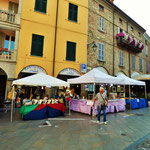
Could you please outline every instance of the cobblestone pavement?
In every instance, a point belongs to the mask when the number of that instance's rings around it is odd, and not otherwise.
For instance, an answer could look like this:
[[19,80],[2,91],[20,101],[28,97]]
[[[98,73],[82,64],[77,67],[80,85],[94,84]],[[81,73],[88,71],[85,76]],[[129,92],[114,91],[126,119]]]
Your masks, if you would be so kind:
[[136,146],[133,150],[150,150],[150,138],[146,140],[140,144]]
[[[72,112],[70,116],[61,117],[55,120],[48,120],[48,119],[33,121],[23,121],[18,111],[14,112],[14,118],[13,123],[10,123],[10,112],[4,113],[0,111],[0,150],[120,150],[127,149],[125,150],[134,149],[138,149],[142,150],[143,148],[147,149],[150,144],[150,108],[143,108],[145,109],[140,109],[128,111],[120,113],[107,114],[108,125],[100,125],[92,122],[91,120],[95,120],[97,118],[92,118],[91,116],[79,113]],[[43,125],[47,120],[50,124],[46,126]]]

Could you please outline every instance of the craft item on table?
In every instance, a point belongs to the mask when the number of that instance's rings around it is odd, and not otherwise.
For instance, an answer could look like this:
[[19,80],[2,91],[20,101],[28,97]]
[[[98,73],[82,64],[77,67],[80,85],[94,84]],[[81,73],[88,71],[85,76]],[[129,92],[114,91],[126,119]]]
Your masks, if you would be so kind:
[[47,101],[49,100],[43,100],[42,104],[47,104]]
[[51,104],[52,100],[48,100],[47,103],[47,104]]
[[39,101],[38,99],[38,104],[42,104],[43,100],[41,98]]
[[59,103],[64,103],[63,99],[58,99]]
[[88,100],[87,103],[87,105],[93,106],[93,102],[94,103],[92,100]]
[[38,104],[38,100],[34,99],[32,99],[32,101],[33,105],[34,105]]
[[32,105],[32,101],[31,100],[27,100],[24,102],[24,106],[28,106]]

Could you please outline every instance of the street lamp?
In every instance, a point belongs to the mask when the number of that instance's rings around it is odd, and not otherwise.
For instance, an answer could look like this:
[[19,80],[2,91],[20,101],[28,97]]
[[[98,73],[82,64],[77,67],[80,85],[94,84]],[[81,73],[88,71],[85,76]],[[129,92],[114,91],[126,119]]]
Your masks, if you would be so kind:
[[93,51],[96,51],[97,47],[97,44],[96,46],[95,41],[93,41],[93,47],[92,45]]

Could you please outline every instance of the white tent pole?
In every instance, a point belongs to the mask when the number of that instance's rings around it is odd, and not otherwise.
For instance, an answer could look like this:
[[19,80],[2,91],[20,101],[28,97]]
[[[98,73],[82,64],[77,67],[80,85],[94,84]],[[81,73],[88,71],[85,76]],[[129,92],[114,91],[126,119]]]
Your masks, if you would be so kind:
[[[94,104],[94,108],[93,108],[92,115],[93,117],[95,117],[95,104]],[[95,83],[94,83],[94,94],[93,94],[93,100],[95,98]],[[94,102],[95,103],[95,102]]]
[[145,87],[145,97],[147,100],[147,95],[146,84]]
[[69,103],[69,117],[71,115],[70,110],[70,100]]
[[129,84],[129,92],[130,104],[130,110],[131,108],[131,89]]
[[15,94],[14,91],[15,93],[14,89],[15,91],[15,86],[13,86],[13,93],[11,106],[11,121],[12,123],[13,115],[13,103],[15,95],[14,97]]
[[[124,94],[126,95],[125,86],[124,84]],[[125,96],[125,97],[126,97],[127,96]]]

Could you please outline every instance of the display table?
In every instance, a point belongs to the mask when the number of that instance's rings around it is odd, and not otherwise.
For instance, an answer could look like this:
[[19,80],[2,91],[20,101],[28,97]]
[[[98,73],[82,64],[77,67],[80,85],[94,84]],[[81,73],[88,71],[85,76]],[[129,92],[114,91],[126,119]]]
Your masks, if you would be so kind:
[[65,105],[63,103],[60,103],[56,104],[39,104],[27,106],[22,106],[20,110],[20,113],[23,119],[26,120],[38,120],[46,118],[55,118],[53,117],[63,116],[65,111]]
[[[93,101],[91,100],[84,100],[80,99],[80,100],[75,99],[71,99],[70,104],[70,110],[71,110],[87,114],[89,114],[90,116],[91,112],[91,108],[92,108],[94,112],[95,115],[97,115],[97,102],[96,100],[94,110],[93,107]],[[106,112],[115,112],[115,108],[117,112],[124,111],[125,111],[125,99],[116,99],[114,100],[109,100],[108,103],[108,107],[106,108]]]
[[[143,108],[148,107],[148,100],[144,98],[139,98],[141,99],[131,99],[131,107],[132,109]],[[130,104],[130,99],[126,99],[126,104]]]

